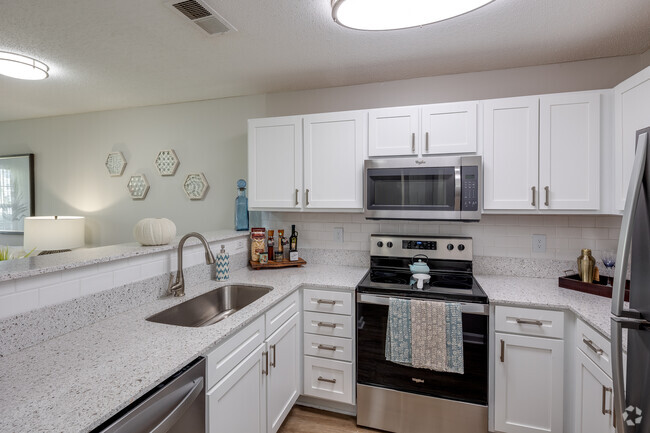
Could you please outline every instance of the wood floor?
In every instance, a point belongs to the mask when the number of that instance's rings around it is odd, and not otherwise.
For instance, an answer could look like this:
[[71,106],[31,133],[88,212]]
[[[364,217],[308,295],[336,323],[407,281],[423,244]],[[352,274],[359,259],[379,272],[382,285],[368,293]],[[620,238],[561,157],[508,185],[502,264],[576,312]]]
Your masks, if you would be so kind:
[[357,427],[355,417],[295,405],[277,433],[373,433],[380,432],[377,430]]

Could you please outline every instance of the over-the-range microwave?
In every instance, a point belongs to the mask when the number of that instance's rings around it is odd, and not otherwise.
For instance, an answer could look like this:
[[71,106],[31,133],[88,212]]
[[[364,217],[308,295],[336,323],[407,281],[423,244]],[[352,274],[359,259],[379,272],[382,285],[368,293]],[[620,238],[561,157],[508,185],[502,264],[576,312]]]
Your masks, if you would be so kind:
[[480,156],[445,156],[443,157],[377,159],[364,161],[364,212],[367,219],[427,220],[480,221],[482,198],[482,160]]

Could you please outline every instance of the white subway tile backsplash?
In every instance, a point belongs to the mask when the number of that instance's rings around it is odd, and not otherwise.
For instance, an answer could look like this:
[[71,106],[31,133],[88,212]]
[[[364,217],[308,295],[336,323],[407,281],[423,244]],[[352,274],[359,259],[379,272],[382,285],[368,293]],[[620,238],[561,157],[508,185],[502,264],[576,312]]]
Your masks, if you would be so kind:
[[2,296],[10,294],[15,292],[15,280],[9,280],[5,281],[0,281],[0,301],[1,303]]
[[380,229],[380,227],[379,223],[368,223],[361,225],[361,231],[365,233],[378,233]]
[[96,274],[98,271],[98,265],[90,265],[74,269],[69,270],[61,273],[61,280],[62,282],[78,279],[84,278]]
[[116,270],[113,272],[114,276],[114,283],[115,287],[117,287],[136,281],[140,280],[141,266],[128,266],[121,269]]
[[569,226],[574,227],[595,227],[596,221],[596,216],[582,215],[570,215],[569,218]]
[[156,276],[165,273],[165,264],[162,258],[158,260],[141,265],[141,279],[144,279]]
[[80,282],[76,280],[63,282],[53,285],[42,287],[39,290],[39,307],[57,304],[80,296]]
[[39,304],[39,293],[38,289],[34,289],[10,294],[0,297],[0,319],[29,311],[38,308]]
[[107,272],[103,273],[99,273],[92,276],[80,279],[80,292],[81,296],[83,296],[99,292],[110,289],[114,287],[114,276],[113,272]]
[[31,277],[16,280],[16,291],[18,292],[32,289],[56,284],[62,281],[62,272],[52,272],[54,273],[49,273]]

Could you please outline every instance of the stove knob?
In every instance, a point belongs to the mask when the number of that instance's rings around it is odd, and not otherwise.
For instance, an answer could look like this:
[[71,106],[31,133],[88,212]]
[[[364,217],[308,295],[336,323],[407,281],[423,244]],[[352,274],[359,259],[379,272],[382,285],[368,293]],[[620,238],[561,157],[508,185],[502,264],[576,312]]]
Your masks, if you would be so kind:
[[388,243],[387,241],[387,246],[388,248],[392,248],[393,247],[393,243],[389,241]]
[[382,241],[378,241],[377,243],[377,247],[379,247],[379,248],[383,247],[383,243]]
[[465,247],[464,244],[459,244],[458,246],[458,250],[460,251],[464,251]]
[[450,244],[447,245],[447,250],[452,251],[454,249],[454,245],[450,243]]

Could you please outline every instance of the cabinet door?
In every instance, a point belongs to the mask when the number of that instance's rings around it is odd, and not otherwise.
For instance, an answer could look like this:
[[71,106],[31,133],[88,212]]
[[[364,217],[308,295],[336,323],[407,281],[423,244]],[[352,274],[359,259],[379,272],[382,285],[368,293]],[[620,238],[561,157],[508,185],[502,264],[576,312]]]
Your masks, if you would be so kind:
[[619,211],[624,209],[626,195],[633,164],[636,146],[636,131],[650,126],[650,66],[615,87],[614,91],[615,99],[615,174],[616,178],[614,183],[615,191],[615,206]]
[[262,344],[207,393],[208,428],[210,433],[266,433],[266,377],[263,372],[264,364],[262,355],[266,346]]
[[366,112],[343,112],[304,116],[304,147],[305,209],[363,209],[363,147],[366,141]]
[[299,346],[299,314],[297,313],[275,332],[267,341],[269,355],[269,371],[267,387],[267,405],[268,433],[276,433],[300,394],[301,387],[301,373]]
[[248,120],[248,171],[249,187],[248,196],[250,209],[261,208],[275,208],[290,209],[299,208],[301,202],[300,193],[302,189],[302,134],[300,117],[291,117],[256,119]]
[[613,423],[612,407],[613,402],[612,391],[612,380],[579,349],[576,349],[576,380],[575,384],[576,390],[575,401],[576,415],[576,424],[575,429],[576,433],[611,433],[616,432]]
[[421,110],[423,146],[421,151],[422,155],[453,153],[475,153],[477,149],[477,101],[441,104],[423,106]]
[[368,137],[369,143],[369,156],[417,155],[418,155],[420,146],[419,125],[419,107],[396,107],[371,110],[369,112],[369,133]]
[[546,432],[561,433],[563,428],[563,340],[495,333],[495,427],[497,431],[509,433],[521,433]]
[[599,210],[600,203],[600,92],[582,92],[574,93],[540,96],[539,148],[540,160],[540,198],[539,208],[558,210]]
[[483,139],[484,209],[506,210],[510,209],[531,210],[537,209],[538,195],[537,187],[538,183],[538,97],[523,97],[483,101]]

